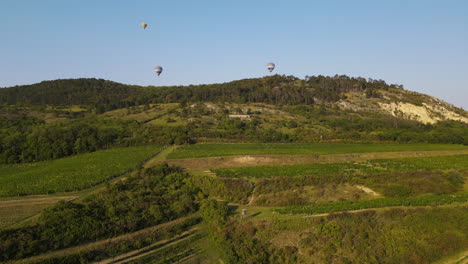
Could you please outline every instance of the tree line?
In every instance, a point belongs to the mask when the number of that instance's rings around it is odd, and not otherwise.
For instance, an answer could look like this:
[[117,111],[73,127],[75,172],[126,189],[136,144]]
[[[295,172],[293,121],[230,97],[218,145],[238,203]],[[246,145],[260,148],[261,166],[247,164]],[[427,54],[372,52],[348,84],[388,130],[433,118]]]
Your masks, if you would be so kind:
[[133,146],[143,144],[157,144],[161,145],[180,144],[192,142],[187,128],[150,126],[142,126],[137,121],[106,118],[92,118],[86,118],[69,120],[47,124],[31,119],[5,121],[5,119],[0,118],[0,122],[6,124],[4,128],[0,128],[0,164],[22,163],[56,159],[73,155],[91,152],[118,146]]

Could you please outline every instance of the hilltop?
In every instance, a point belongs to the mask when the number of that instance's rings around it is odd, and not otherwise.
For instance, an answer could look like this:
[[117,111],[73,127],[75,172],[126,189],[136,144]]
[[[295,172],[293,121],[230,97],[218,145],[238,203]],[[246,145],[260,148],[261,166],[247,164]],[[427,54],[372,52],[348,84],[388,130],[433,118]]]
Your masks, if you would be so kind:
[[133,85],[127,85],[100,79],[67,79],[41,82],[36,84],[12,87],[0,89],[0,104],[21,104],[61,106],[68,105],[86,105],[96,107],[98,113],[120,108],[144,104],[165,103],[209,102],[238,103],[262,103],[278,105],[315,105],[331,107],[358,112],[378,112],[409,120],[414,120],[424,123],[434,123],[445,120],[454,120],[468,123],[467,112],[434,97],[414,92],[404,90],[401,85],[389,84],[382,80],[365,79],[360,77],[355,78],[342,75],[336,75],[332,77],[318,76],[308,76],[303,80],[293,76],[285,76],[276,75],[261,78],[247,79],[218,84],[162,87],[145,87]]

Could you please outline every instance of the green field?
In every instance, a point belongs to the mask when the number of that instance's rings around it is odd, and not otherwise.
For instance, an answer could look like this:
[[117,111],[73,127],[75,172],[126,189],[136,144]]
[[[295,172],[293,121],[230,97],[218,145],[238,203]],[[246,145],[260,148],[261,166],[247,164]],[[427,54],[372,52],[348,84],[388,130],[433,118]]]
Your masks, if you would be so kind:
[[230,177],[237,178],[241,177],[258,178],[268,178],[280,176],[287,177],[313,175],[342,174],[343,173],[373,173],[393,171],[435,170],[456,169],[468,169],[468,155],[455,155],[451,156],[422,157],[412,158],[384,159],[371,160],[364,163],[341,163],[319,164],[284,165],[229,168],[211,170],[221,177]]
[[167,158],[174,159],[208,157],[246,155],[314,155],[353,153],[380,152],[422,151],[460,150],[466,150],[468,147],[461,145],[439,144],[364,144],[330,143],[307,143],[303,144],[293,143],[282,144],[274,143],[269,144],[253,143],[217,144],[209,144],[201,144],[189,145],[178,148],[175,152],[171,153]]
[[86,188],[133,168],[145,159],[158,152],[162,148],[155,146],[141,146],[137,147],[119,148],[74,156],[56,160],[25,164],[3,165],[0,166],[0,196],[10,196],[36,194],[43,194],[68,191],[74,191]]

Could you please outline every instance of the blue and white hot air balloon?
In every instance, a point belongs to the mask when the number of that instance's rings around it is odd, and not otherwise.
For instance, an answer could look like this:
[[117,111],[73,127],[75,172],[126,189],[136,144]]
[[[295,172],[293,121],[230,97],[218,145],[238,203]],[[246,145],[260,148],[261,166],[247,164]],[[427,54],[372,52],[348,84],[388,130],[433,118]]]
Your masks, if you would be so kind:
[[163,69],[161,66],[156,66],[154,69],[154,70],[157,74],[158,76],[162,73]]
[[267,64],[267,69],[270,71],[268,72],[272,72],[274,70],[275,66],[275,64],[270,62],[270,63]]

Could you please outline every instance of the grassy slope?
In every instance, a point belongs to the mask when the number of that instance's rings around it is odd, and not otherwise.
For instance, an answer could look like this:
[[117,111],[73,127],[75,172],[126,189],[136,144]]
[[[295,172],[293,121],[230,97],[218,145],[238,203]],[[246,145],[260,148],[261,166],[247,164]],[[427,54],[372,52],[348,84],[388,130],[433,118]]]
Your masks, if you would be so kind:
[[78,190],[89,187],[122,172],[135,167],[139,163],[159,151],[160,147],[150,146],[142,146],[138,147],[120,148],[79,155],[62,159],[49,161],[25,164],[5,165],[0,166],[0,196],[11,196],[29,194],[42,194],[47,193]]
[[260,155],[264,154],[287,155],[319,155],[328,154],[351,153],[380,152],[420,151],[453,150],[463,150],[468,148],[466,146],[458,145],[430,144],[356,144],[334,143],[313,143],[301,144],[297,143],[289,144],[284,144],[237,143],[233,144],[200,144],[190,145],[179,148],[167,157],[173,159],[225,156],[244,155]]
[[276,247],[293,246],[306,254],[300,256],[305,263],[429,263],[440,258],[457,252],[465,247],[467,240],[466,234],[468,222],[464,221],[468,212],[466,207],[440,207],[409,209],[391,209],[374,213],[369,211],[350,214],[340,214],[323,218],[313,218],[297,217],[293,219],[282,219],[257,222],[265,226],[271,226],[270,230],[263,230],[259,232],[258,237],[272,242]]

